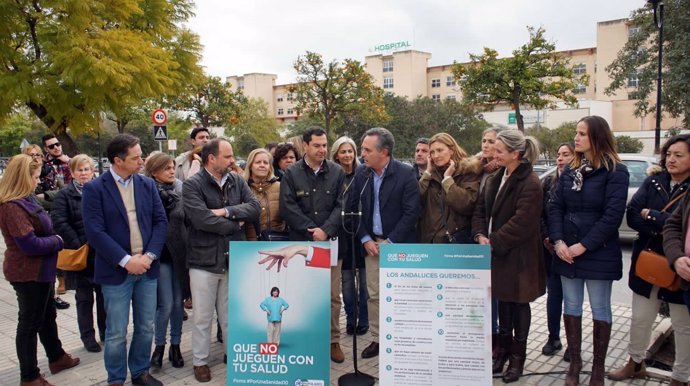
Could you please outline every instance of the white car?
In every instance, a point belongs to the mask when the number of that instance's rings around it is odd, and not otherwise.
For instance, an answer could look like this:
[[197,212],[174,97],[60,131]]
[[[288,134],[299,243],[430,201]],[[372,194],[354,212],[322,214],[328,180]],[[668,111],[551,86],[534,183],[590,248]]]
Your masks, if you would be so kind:
[[[657,158],[650,156],[646,156],[638,154],[633,154],[623,153],[618,155],[626,166],[627,166],[629,174],[629,185],[627,197],[627,201],[628,203],[647,177],[646,173],[649,166],[658,163]],[[629,227],[625,218],[624,218],[619,230],[620,238],[624,240],[631,241],[635,239],[637,235],[637,232]],[[552,176],[556,173],[556,167],[554,167],[549,170],[541,174],[539,178],[542,180],[547,177]]]

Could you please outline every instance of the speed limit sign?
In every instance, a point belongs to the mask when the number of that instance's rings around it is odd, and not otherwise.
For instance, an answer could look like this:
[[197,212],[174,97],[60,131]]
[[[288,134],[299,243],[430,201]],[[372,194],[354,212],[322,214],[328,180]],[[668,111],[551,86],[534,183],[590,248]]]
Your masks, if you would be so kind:
[[157,125],[164,125],[167,121],[167,116],[166,112],[162,109],[157,109],[153,112],[152,117],[153,123]]

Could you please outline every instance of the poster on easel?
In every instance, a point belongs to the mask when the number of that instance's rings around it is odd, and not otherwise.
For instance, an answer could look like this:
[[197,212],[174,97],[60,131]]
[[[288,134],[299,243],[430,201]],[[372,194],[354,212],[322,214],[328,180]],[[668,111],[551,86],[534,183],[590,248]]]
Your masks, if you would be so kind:
[[245,242],[230,242],[227,361],[227,385],[259,384],[273,385],[330,386],[330,274],[331,256],[328,242]]
[[451,244],[382,244],[380,251],[380,344],[379,380],[380,385],[401,386],[450,386],[487,385],[492,383],[491,362],[491,297],[490,250],[488,246]]

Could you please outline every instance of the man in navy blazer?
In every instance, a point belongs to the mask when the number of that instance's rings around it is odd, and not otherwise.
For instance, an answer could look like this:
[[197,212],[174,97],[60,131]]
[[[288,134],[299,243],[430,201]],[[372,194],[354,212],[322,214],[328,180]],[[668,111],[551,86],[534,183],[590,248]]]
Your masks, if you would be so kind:
[[[157,302],[157,280],[159,272],[159,257],[166,239],[167,219],[156,186],[152,179],[137,174],[143,165],[142,153],[138,138],[127,134],[120,134],[107,147],[107,156],[112,165],[110,171],[83,186],[82,210],[88,243],[96,252],[94,280],[101,285],[107,314],[104,359],[109,385],[122,385],[126,380],[128,363],[133,385],[159,386],[163,384],[148,373],[153,333],[153,325]],[[133,336],[128,354],[126,337],[129,320],[130,303],[133,310]]]
[[371,128],[364,134],[361,149],[364,165],[359,167],[353,180],[349,204],[349,212],[362,212],[361,222],[357,236],[362,245],[359,252],[365,254],[365,261],[367,284],[369,295],[368,305],[370,325],[373,342],[361,352],[364,359],[378,356],[379,316],[379,248],[382,243],[413,243],[417,241],[415,229],[421,209],[421,203],[417,175],[412,167],[393,159],[392,153],[395,143],[392,133],[384,128]]

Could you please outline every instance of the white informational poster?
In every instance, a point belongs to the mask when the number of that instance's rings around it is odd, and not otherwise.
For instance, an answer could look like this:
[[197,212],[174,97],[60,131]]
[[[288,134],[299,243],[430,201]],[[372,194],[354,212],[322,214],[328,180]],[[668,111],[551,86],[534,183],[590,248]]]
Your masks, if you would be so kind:
[[380,354],[379,376],[381,385],[400,386],[449,386],[492,385],[491,358],[491,299],[490,250],[488,246],[452,244],[439,245],[419,244],[381,244],[380,256]]

